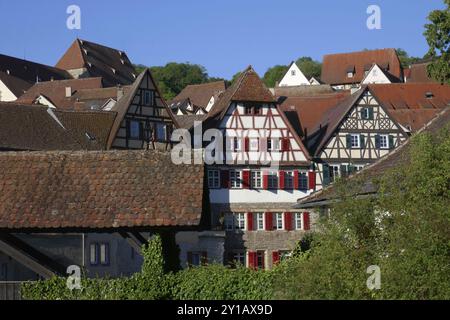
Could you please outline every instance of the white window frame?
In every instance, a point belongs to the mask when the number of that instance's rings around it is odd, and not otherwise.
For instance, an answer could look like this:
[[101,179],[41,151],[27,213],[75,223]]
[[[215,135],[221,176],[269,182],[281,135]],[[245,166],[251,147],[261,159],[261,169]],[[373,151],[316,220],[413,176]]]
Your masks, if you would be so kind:
[[250,138],[249,145],[250,151],[259,151],[259,138]]
[[262,172],[259,170],[251,170],[250,174],[251,176],[251,185],[252,189],[260,189],[263,187],[262,182]]
[[211,169],[209,170],[208,171],[208,184],[209,188],[213,188],[215,189],[220,188],[220,170],[215,169]]
[[296,212],[294,215],[294,220],[295,230],[304,230],[303,221],[303,213],[299,212]]
[[294,171],[293,171],[287,170],[289,171],[285,171],[284,180],[284,189],[289,189],[287,190],[294,189]]
[[255,222],[256,230],[259,231],[264,231],[265,229],[265,214],[262,212],[258,212],[260,213],[256,213],[255,216],[256,224]]
[[[380,134],[379,137],[379,143],[380,149],[389,149],[390,145],[389,147],[389,135],[385,134]],[[383,139],[385,139],[385,144],[382,143]]]
[[349,78],[353,78],[354,77],[354,73],[352,72],[347,72],[347,77]]
[[331,172],[333,173],[330,175],[330,182],[335,182],[340,176],[341,175],[340,170],[340,165],[329,165],[330,174]]
[[230,183],[231,189],[241,189],[242,187],[242,170],[230,170]]
[[[359,149],[361,145],[361,139],[360,134],[350,134],[350,145],[351,149]],[[356,142],[358,143],[354,145],[354,142]],[[356,138],[356,140],[355,141],[352,139]]]
[[246,218],[246,214],[244,213],[234,213],[234,230],[237,231],[245,231],[247,227]]
[[274,214],[274,222],[275,230],[276,230],[280,231],[285,229],[284,220],[284,213],[278,212]]

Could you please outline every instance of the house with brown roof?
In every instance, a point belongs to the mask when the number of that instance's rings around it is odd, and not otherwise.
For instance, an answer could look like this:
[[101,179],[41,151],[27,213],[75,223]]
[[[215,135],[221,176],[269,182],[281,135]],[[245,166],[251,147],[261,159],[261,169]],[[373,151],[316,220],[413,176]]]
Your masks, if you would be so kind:
[[[115,151],[102,152],[94,151],[14,152],[0,152],[0,264],[6,272],[6,280],[33,280],[66,274],[67,266],[77,265],[85,271],[88,277],[105,276],[115,277],[128,276],[140,270],[142,262],[140,248],[154,232],[163,232],[175,242],[177,233],[205,229],[201,221],[205,205],[203,189],[204,165],[176,165],[172,163],[170,154],[153,151]],[[212,262],[216,258],[221,261],[207,245],[203,245],[206,254]],[[201,247],[204,238],[200,237],[197,244]],[[177,253],[172,251],[173,258],[177,258]]]
[[125,52],[105,46],[84,40],[76,39],[60,59],[56,65],[57,68],[65,70],[75,78],[101,77],[106,87],[121,85],[129,85],[133,83],[137,77],[135,69]]
[[[315,218],[303,211],[292,210],[291,205],[299,198],[308,195],[315,189],[315,174],[311,169],[311,158],[300,137],[287,118],[277,105],[277,101],[250,65],[221,96],[212,108],[203,124],[204,127],[218,129],[222,135],[206,146],[206,150],[214,146],[218,138],[223,138],[223,148],[210,155],[206,152],[207,165],[207,177],[211,207],[211,223],[213,230],[225,230],[225,256],[229,263],[238,262],[252,268],[270,268],[291,251],[295,245],[308,231]],[[223,153],[223,159],[214,156]]]
[[332,182],[338,177],[347,175],[359,170],[384,156],[404,143],[412,133],[422,127],[450,103],[450,87],[446,85],[423,83],[421,84],[375,84],[364,86],[357,92],[340,101],[337,105],[327,110],[308,135],[307,145],[318,167],[318,184],[321,188]]
[[420,83],[433,82],[437,82],[429,76],[427,68],[430,63],[431,62],[424,62],[422,63],[418,63],[410,65],[408,69],[404,69],[405,78],[405,82],[408,83]]
[[67,71],[57,68],[17,58],[0,54],[0,101],[14,101],[23,94],[36,83],[47,81],[67,79],[71,79],[72,77]]
[[226,84],[224,80],[200,84],[190,85],[186,86],[172,101],[168,103],[174,114],[180,115],[189,114],[200,115],[207,114],[211,109],[220,94],[226,90]]
[[359,87],[364,78],[371,72],[375,63],[382,73],[377,71],[377,76],[384,80],[383,74],[389,78],[389,82],[403,82],[403,76],[401,64],[395,49],[380,49],[378,50],[369,50],[357,52],[334,54],[325,55],[323,59],[321,81],[332,86],[336,89],[349,89]]

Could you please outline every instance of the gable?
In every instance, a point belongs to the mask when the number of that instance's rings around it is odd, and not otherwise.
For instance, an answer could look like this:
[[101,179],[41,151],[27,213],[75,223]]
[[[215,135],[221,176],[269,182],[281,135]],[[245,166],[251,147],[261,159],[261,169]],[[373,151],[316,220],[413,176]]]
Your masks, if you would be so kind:
[[368,72],[361,83],[364,84],[372,84],[376,83],[383,84],[390,84],[391,82],[389,79],[380,67],[376,64],[374,64],[370,70]]
[[281,81],[280,80],[279,86],[293,86],[306,85],[310,85],[310,83],[306,77],[304,75],[295,62],[293,62],[286,73]]

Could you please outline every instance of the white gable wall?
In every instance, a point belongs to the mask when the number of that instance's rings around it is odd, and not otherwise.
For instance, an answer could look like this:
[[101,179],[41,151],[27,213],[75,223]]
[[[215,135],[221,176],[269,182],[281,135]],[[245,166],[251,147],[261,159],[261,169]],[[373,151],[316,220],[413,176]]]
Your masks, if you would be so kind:
[[280,80],[279,86],[293,86],[306,85],[310,85],[310,83],[296,64],[297,63],[292,63],[289,69],[281,81]]
[[8,102],[11,101],[15,101],[17,98],[5,84],[0,80],[0,101]]
[[390,84],[391,82],[377,64],[376,64],[372,66],[372,67],[361,83],[364,84]]

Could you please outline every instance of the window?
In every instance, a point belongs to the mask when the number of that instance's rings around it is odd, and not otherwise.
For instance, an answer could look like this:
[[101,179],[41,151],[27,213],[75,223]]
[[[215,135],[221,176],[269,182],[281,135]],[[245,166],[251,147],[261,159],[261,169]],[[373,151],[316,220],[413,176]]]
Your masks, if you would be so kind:
[[259,139],[257,138],[251,138],[250,141],[250,151],[258,151],[259,149]]
[[360,135],[358,134],[351,134],[350,137],[350,147],[353,148],[359,148],[360,146]]
[[258,269],[264,269],[265,267],[265,252],[263,251],[257,251],[257,261],[256,265]]
[[275,213],[275,230],[283,230],[284,228],[284,226],[283,213]]
[[267,150],[269,153],[272,149],[272,141],[269,137],[269,139],[267,139]]
[[298,178],[299,180],[299,189],[302,190],[308,190],[308,176],[306,172],[299,172]]
[[228,231],[233,231],[234,229],[234,218],[233,214],[229,213],[231,214],[227,214],[226,213],[224,222],[225,224],[225,230]]
[[90,263],[92,266],[101,265],[109,265],[110,261],[110,257],[109,244],[107,243],[91,243],[90,246]]
[[268,188],[271,189],[278,189],[278,177],[277,172],[269,172],[268,175]]
[[338,165],[331,165],[329,166],[330,172],[330,182],[335,182],[339,177],[340,176],[339,167]]
[[284,260],[288,259],[292,256],[292,252],[290,251],[280,251],[279,253],[279,257],[280,261],[286,261]]
[[145,90],[143,95],[144,99],[143,104],[147,106],[153,105],[153,91]]
[[230,176],[231,188],[233,189],[237,189],[242,188],[242,171],[234,170],[230,170]]
[[233,151],[236,151],[234,152],[241,150],[241,141],[238,137],[234,137],[233,140]]
[[254,114],[256,115],[260,115],[261,113],[261,107],[259,106],[255,106],[254,109]]
[[265,224],[264,213],[256,213],[256,229],[259,230],[265,230]]
[[353,72],[347,72],[347,77],[349,78],[353,78],[353,74],[354,76]]
[[254,189],[261,189],[262,187],[262,175],[261,171],[251,171],[251,187]]
[[295,70],[291,70],[291,76],[295,76],[296,75],[296,71]]
[[287,189],[293,189],[294,187],[294,172],[292,171],[285,171],[284,180],[284,188]]
[[135,139],[140,139],[141,134],[140,126],[141,128],[140,123],[139,121],[132,120],[129,122],[129,126],[130,138]]
[[200,266],[201,264],[201,262],[202,254],[198,252],[188,252],[188,260],[189,265],[194,266]]
[[220,186],[220,171],[218,170],[208,170],[208,184],[209,188],[219,188]]
[[359,171],[363,169],[364,167],[364,165],[355,165],[356,172],[357,171]]
[[273,137],[272,142],[273,151],[279,151],[280,149],[280,139],[278,138],[274,138]]
[[245,214],[243,213],[236,213],[234,216],[234,229],[237,230],[245,230]]
[[294,219],[295,225],[295,230],[302,230],[303,228],[302,222],[303,224],[302,217],[302,213],[295,213]]
[[245,256],[246,256],[245,252],[235,252],[233,256],[233,261],[234,259],[235,264],[241,264],[239,265],[245,266],[246,262]]
[[250,107],[246,106],[245,108],[244,106],[244,114],[247,115],[251,115],[252,113],[252,107]]
[[167,140],[166,137],[166,124],[162,123],[157,123],[156,126],[156,131],[157,138],[159,141],[163,141]]
[[388,135],[380,135],[379,138],[379,145],[381,149],[388,149],[389,147],[389,140]]

